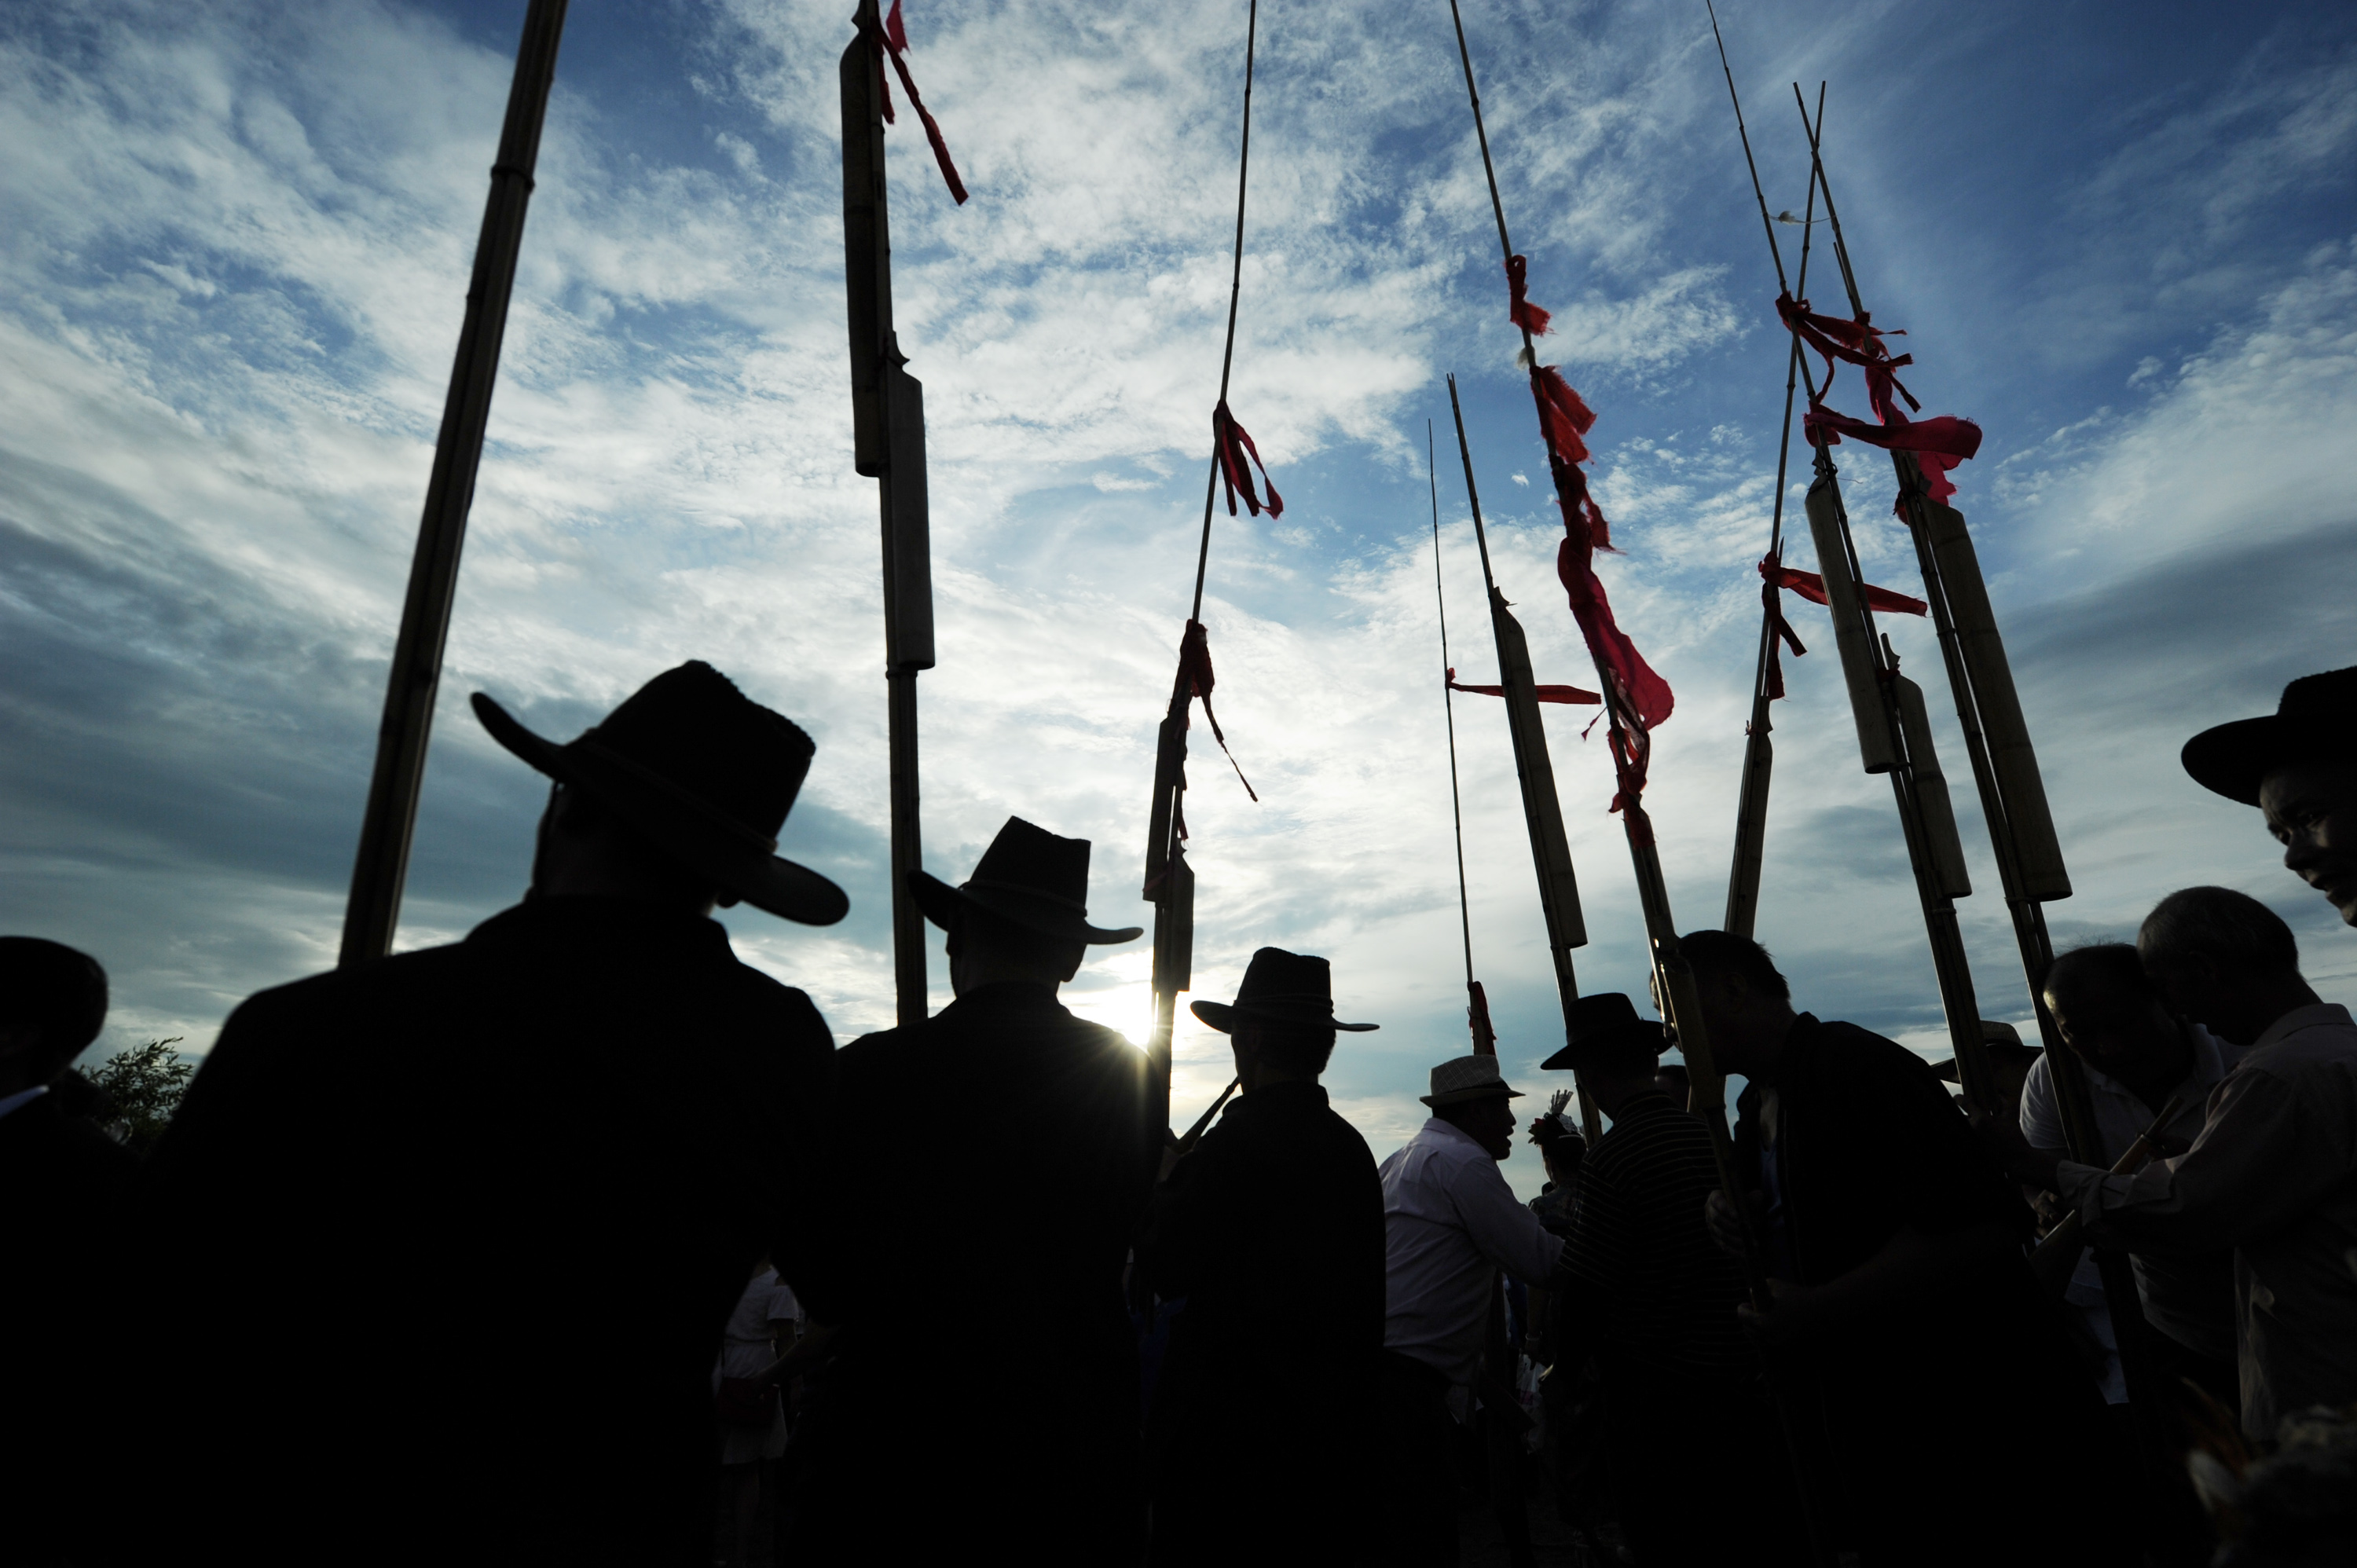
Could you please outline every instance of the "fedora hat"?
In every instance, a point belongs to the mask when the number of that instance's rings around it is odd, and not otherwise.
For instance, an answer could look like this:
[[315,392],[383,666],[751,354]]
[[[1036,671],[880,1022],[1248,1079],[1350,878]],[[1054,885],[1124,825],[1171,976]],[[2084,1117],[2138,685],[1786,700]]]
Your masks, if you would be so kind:
[[1522,1091],[1514,1090],[1502,1080],[1496,1057],[1488,1055],[1472,1055],[1452,1058],[1430,1069],[1430,1093],[1420,1098],[1424,1104],[1435,1108],[1490,1097],[1520,1097]]
[[1576,998],[1568,1043],[1540,1064],[1546,1070],[1570,1069],[1591,1051],[1619,1036],[1640,1036],[1656,1056],[1670,1044],[1667,1029],[1661,1022],[1641,1018],[1626,993],[1592,993]]
[[2231,722],[2197,734],[2183,746],[2179,759],[2188,774],[2209,789],[2248,805],[2258,805],[2260,787],[2267,772],[2283,764],[2299,760],[2357,758],[2357,667],[2297,678],[2285,687],[2276,714]]
[[1342,1023],[1334,1018],[1330,990],[1330,967],[1327,959],[1265,947],[1254,953],[1235,999],[1230,1004],[1197,1000],[1189,1008],[1200,1021],[1222,1033],[1230,1033],[1237,1023],[1262,1023],[1365,1033],[1380,1026],[1370,1023]]
[[948,930],[962,908],[971,908],[1044,935],[1093,944],[1126,943],[1143,934],[1143,928],[1100,929],[1086,920],[1086,897],[1092,841],[1057,836],[1018,817],[1009,817],[965,883],[954,887],[921,869],[908,873],[908,886],[925,918]]
[[800,923],[826,926],[845,917],[849,900],[835,883],[776,854],[777,836],[798,794],[816,747],[807,734],[788,719],[752,701],[709,664],[693,660],[654,677],[600,722],[569,744],[558,745],[529,730],[484,693],[470,698],[475,714],[497,742],[541,772],[607,806],[632,828],[735,898]]

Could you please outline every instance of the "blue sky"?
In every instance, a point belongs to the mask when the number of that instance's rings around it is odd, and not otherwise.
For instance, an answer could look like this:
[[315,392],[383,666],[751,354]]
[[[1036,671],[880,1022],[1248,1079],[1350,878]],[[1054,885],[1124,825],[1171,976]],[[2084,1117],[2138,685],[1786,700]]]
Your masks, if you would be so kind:
[[[237,998],[332,961],[372,736],[522,5],[19,5],[0,12],[0,922],[90,949],[115,979],[116,1013],[102,1047],[180,1034],[201,1050]],[[1907,330],[1926,410],[1977,419],[1987,433],[1957,502],[1972,521],[2013,653],[2078,896],[2048,908],[2064,941],[2128,934],[2169,889],[2208,880],[2246,887],[2295,921],[2314,977],[2357,996],[2349,934],[2276,864],[2255,814],[2202,793],[2174,755],[2192,730],[2270,706],[2285,680],[2349,661],[2357,548],[2344,474],[2357,383],[2357,19],[2345,7],[1735,4],[1722,10],[1771,206],[1799,208],[1806,177],[1791,81],[1829,81],[1829,166],[1869,306]],[[448,940],[522,889],[541,789],[465,715],[479,688],[569,736],[658,669],[705,657],[819,739],[786,846],[844,881],[855,912],[825,932],[730,915],[739,950],[807,988],[843,1038],[888,1021],[874,485],[850,472],[833,70],[844,4],[574,5],[481,472],[402,944]],[[1220,674],[1219,714],[1262,802],[1199,753],[1189,813],[1200,880],[1198,994],[1224,995],[1263,943],[1331,954],[1344,1012],[1386,1026],[1344,1044],[1329,1083],[1381,1155],[1419,1120],[1424,1071],[1462,1040],[1424,464],[1455,371],[1502,585],[1530,630],[1543,679],[1585,682],[1588,668],[1549,564],[1558,526],[1523,392],[1445,5],[1263,9],[1253,194],[1232,402],[1289,501],[1282,521],[1218,518],[1205,615]],[[1097,844],[1092,900],[1105,920],[1133,919],[1154,734],[1186,609],[1224,313],[1243,10],[909,0],[913,67],[975,194],[954,209],[905,124],[891,134],[900,338],[927,386],[942,666],[923,682],[927,860],[962,876],[1009,812]],[[1724,900],[1785,341],[1707,21],[1681,6],[1472,3],[1466,13],[1516,244],[1557,317],[1546,343],[1599,413],[1592,469],[1624,554],[1601,567],[1623,622],[1677,690],[1651,795],[1680,924],[1715,925]],[[1788,664],[1760,930],[1803,1004],[1932,1047],[1938,1004],[1887,788],[1859,772],[1822,611],[1788,603],[1812,653]],[[1548,1088],[1534,1062],[1560,1040],[1501,712],[1459,704],[1477,962],[1494,1001],[1509,1075]],[[1583,985],[1642,992],[1642,947],[1600,738],[1560,710],[1549,720],[1593,943],[1577,956]],[[1981,893],[1963,906],[1984,1013],[2029,1012],[1970,790],[1958,790]],[[1444,561],[1467,678],[1487,678],[1478,572],[1455,463],[1441,464]],[[1915,579],[1885,465],[1844,447],[1861,551],[1878,581]],[[1083,972],[1074,1004],[1142,1036],[1144,944]],[[1183,1031],[1179,1113],[1224,1081],[1219,1037]],[[1945,703],[1927,628],[1893,626],[1909,665]],[[1966,777],[1951,715],[1942,736],[1952,778]]]

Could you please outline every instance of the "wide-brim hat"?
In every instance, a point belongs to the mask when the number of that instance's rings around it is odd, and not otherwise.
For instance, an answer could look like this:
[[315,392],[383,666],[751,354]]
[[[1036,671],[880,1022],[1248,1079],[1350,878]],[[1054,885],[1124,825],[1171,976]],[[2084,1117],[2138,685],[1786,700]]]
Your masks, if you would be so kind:
[[963,908],[974,908],[1042,935],[1092,944],[1125,943],[1143,935],[1143,928],[1098,929],[1087,920],[1086,897],[1092,841],[1058,836],[1017,817],[1009,817],[966,881],[955,887],[920,869],[908,873],[908,886],[925,917],[935,925],[949,929]]
[[[2043,1047],[2025,1044],[2015,1026],[1998,1020],[1981,1020],[1983,1044],[1994,1058],[2026,1063],[2043,1054]],[[1933,1065],[1933,1076],[1949,1082],[1960,1081],[1960,1069],[1952,1057]]]
[[1568,1043],[1540,1064],[1546,1070],[1568,1070],[1589,1053],[1623,1036],[1639,1037],[1657,1056],[1672,1043],[1667,1029],[1661,1022],[1641,1018],[1626,993],[1594,993],[1578,997],[1575,1003]]
[[1235,998],[1230,1003],[1198,1001],[1189,1004],[1194,1015],[1211,1028],[1229,1034],[1238,1023],[1255,1023],[1364,1033],[1380,1027],[1376,1024],[1340,1022],[1333,1015],[1329,963],[1326,959],[1267,947],[1254,952]]
[[1490,1055],[1472,1055],[1450,1059],[1430,1069],[1430,1093],[1420,1098],[1426,1106],[1436,1108],[1480,1099],[1496,1097],[1514,1098],[1522,1095],[1502,1080],[1496,1057]]
[[2268,772],[2284,764],[2306,759],[2357,759],[2357,666],[2298,678],[2285,686],[2276,714],[2231,722],[2197,734],[2183,747],[2179,758],[2188,774],[2209,789],[2248,805],[2258,805],[2261,785]]
[[776,854],[778,835],[803,781],[816,746],[793,722],[744,696],[728,679],[703,661],[691,661],[653,678],[599,723],[568,744],[554,743],[528,729],[484,693],[472,694],[472,710],[495,740],[534,768],[611,810],[623,822],[732,897],[796,922],[824,926],[844,918],[849,901],[840,886],[809,868]]

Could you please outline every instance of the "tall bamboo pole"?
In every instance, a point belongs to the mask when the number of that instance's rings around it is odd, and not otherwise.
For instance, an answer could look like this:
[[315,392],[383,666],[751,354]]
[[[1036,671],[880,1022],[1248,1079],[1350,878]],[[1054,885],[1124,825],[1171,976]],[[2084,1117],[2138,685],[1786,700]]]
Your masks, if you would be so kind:
[[479,466],[567,0],[530,0],[478,245],[388,684],[375,760],[349,897],[339,962],[349,967],[389,953],[398,920],[468,519]]
[[1459,891],[1460,926],[1468,1000],[1468,1023],[1475,1054],[1495,1054],[1495,1036],[1485,1032],[1486,1014],[1474,968],[1469,925],[1469,896],[1463,845],[1461,797],[1453,719],[1453,670],[1448,645],[1437,494],[1437,452],[1432,424],[1427,420],[1427,474],[1430,497],[1437,604],[1444,678],[1442,688],[1448,751],[1455,857]]
[[[1154,904],[1152,989],[1155,1011],[1148,1047],[1149,1126],[1157,1143],[1167,1128],[1172,1072],[1177,995],[1191,987],[1194,875],[1186,855],[1183,806],[1191,682],[1183,656],[1159,732],[1143,896]],[[1219,403],[1224,404],[1230,383],[1238,312],[1249,178],[1252,92],[1256,59],[1257,0],[1250,0],[1242,113],[1236,219],[1232,253],[1231,297],[1224,335]],[[1189,623],[1200,620],[1214,505],[1221,467],[1216,440],[1208,472]]]
[[[1500,667],[1500,681],[1540,894],[1542,913],[1557,983],[1566,1043],[1573,1037],[1578,987],[1570,952],[1587,941],[1525,636],[1495,582],[1454,375],[1447,381]],[[1592,1144],[1602,1133],[1600,1112],[1576,1074],[1585,1134]]]
[[898,1021],[904,1026],[925,1019],[929,1003],[925,923],[909,882],[921,865],[917,676],[935,664],[921,384],[907,372],[893,323],[881,32],[877,0],[859,0],[856,35],[840,59],[848,342],[852,374],[856,472],[878,478],[888,700],[891,908]]

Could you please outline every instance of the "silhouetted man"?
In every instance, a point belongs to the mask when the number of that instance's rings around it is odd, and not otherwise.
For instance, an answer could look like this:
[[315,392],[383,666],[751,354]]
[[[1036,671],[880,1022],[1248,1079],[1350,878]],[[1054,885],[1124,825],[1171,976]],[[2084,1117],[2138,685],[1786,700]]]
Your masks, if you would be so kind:
[[[1847,1509],[1835,1529],[1871,1565],[2112,1563],[2131,1550],[2107,1513],[2118,1492],[2100,1394],[2064,1338],[2023,1259],[2030,1212],[1974,1139],[1964,1117],[1922,1058],[1864,1029],[1793,1012],[1787,984],[1759,944],[1719,930],[1682,937],[1717,1066],[1749,1080],[1738,1102],[1738,1160],[1764,1245],[1773,1297],[1766,1315],[1738,1309],[1764,1338],[1799,1361],[1794,1385],[1815,1388],[1844,1484],[1824,1494]],[[2062,1488],[2021,1484],[2017,1443],[2034,1431],[2045,1451],[2071,1455],[2082,1484]],[[1713,1228],[1730,1254],[1740,1251],[1735,1212],[1722,1193],[1710,1198]]]
[[2357,1244],[2357,1027],[2345,1006],[2322,1003],[2300,974],[2295,936],[2282,919],[2249,896],[2217,886],[2173,892],[2148,914],[2138,935],[2139,958],[2179,1010],[2244,1049],[2240,1062],[2209,1092],[2201,1130],[2188,1151],[2122,1177],[2047,1155],[2019,1152],[2017,1175],[2056,1192],[2083,1215],[2091,1239],[2129,1248],[2195,1251],[2233,1247],[2243,1427],[2252,1437],[2272,1439],[2281,1417],[2313,1404],[2343,1405],[2357,1400],[2357,1283],[2348,1262]]
[[814,750],[807,735],[702,662],[662,673],[570,745],[543,739],[479,693],[473,707],[494,739],[554,780],[525,899],[454,943],[349,967],[252,997],[232,1015],[148,1165],[143,1208],[171,1224],[144,1273],[174,1348],[170,1401],[142,1401],[139,1490],[162,1489],[147,1555],[153,1561],[312,1562],[323,1552],[373,1562],[703,1563],[709,1550],[713,1367],[726,1319],[764,1251],[813,1305],[825,1298],[815,1200],[829,1120],[830,1037],[809,998],[738,962],[711,909],[738,900],[806,924],[839,919],[846,900],[830,881],[772,853]]
[[812,1314],[835,1333],[836,1359],[813,1408],[796,1484],[795,1529],[810,1563],[927,1563],[983,1547],[1028,1563],[1114,1564],[1134,1562],[1145,1541],[1138,1360],[1122,1289],[1126,1256],[1141,1223],[1162,1148],[1147,1129],[1146,1056],[1117,1033],[1072,1015],[1056,996],[1092,945],[1129,941],[1141,930],[1096,929],[1085,918],[1090,845],[1011,817],[962,886],[912,872],[909,885],[928,919],[945,929],[954,1001],[932,1019],[864,1037],[838,1053],[838,1097],[848,1113],[871,1119],[889,1107],[931,1108],[980,1129],[988,1157],[948,1204],[935,1166],[886,1128],[845,1148],[842,1184],[848,1288],[840,1309]]
[[105,1304],[102,1270],[122,1255],[119,1205],[135,1169],[135,1157],[91,1122],[66,1112],[49,1090],[100,1032],[109,1005],[106,975],[94,960],[71,948],[40,938],[0,936],[0,1207],[5,1221],[5,1264],[0,1266],[0,1350],[8,1369],[5,1412],[0,1419],[0,1534],[10,1560],[32,1565],[64,1560],[73,1541],[98,1534],[87,1502],[76,1503],[91,1467],[90,1368],[110,1337],[99,1316]]
[[1193,1002],[1195,1016],[1230,1036],[1242,1094],[1158,1189],[1140,1259],[1159,1294],[1187,1304],[1174,1322],[1149,1425],[1148,1451],[1156,1568],[1199,1564],[1349,1565],[1361,1559],[1377,1451],[1371,1438],[1384,1316],[1384,1222],[1381,1181],[1363,1137],[1331,1110],[1319,1081],[1340,1030],[1361,1033],[1377,1026],[1335,1021],[1328,961],[1266,947],[1254,953],[1233,1003]]
[[2284,847],[2284,865],[2328,898],[2347,924],[2357,925],[2357,667],[2303,677],[2286,685],[2276,714],[2229,723],[2195,735],[2182,748],[2181,762],[2191,778],[2217,793],[2260,809],[2268,830]]

